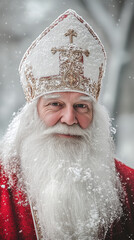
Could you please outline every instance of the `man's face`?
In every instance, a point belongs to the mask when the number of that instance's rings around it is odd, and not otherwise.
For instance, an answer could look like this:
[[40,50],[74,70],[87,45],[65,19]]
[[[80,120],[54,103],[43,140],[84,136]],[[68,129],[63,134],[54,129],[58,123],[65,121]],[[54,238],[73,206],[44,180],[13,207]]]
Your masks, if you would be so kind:
[[[92,121],[93,115],[92,103],[89,101],[89,97],[83,94],[74,92],[62,92],[60,93],[55,93],[49,94],[44,97],[40,97],[39,102],[38,100],[37,108],[40,119],[44,122],[47,127],[51,127],[55,125],[60,122],[60,123],[65,124],[69,126],[76,124],[77,124],[83,129],[84,129],[88,128]],[[66,137],[72,137],[68,135],[67,135],[61,136]]]

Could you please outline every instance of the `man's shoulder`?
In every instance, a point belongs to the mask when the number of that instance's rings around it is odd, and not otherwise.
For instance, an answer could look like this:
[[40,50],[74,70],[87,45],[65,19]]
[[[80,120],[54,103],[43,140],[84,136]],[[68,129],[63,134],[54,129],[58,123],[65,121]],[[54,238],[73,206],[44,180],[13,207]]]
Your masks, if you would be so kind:
[[125,178],[128,177],[132,177],[134,180],[134,169],[126,165],[120,161],[119,162],[116,158],[115,160],[115,164],[117,172],[123,177]]
[[127,166],[123,163],[117,160],[115,160],[115,165],[117,173],[118,173],[121,180],[122,184],[128,188],[129,187],[133,193],[134,191],[134,169],[131,169],[133,168]]

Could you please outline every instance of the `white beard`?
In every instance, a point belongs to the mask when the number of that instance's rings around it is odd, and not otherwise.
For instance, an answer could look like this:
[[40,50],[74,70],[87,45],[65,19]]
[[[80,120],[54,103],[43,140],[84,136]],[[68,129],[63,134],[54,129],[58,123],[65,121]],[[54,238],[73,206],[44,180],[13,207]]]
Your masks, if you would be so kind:
[[[24,124],[24,119],[22,116],[23,126],[17,133],[19,141],[16,141],[17,147],[16,153],[21,157],[21,166],[25,180],[29,197],[32,202],[36,203],[38,214],[43,235],[43,239],[56,240],[97,240],[102,239],[115,219],[119,219],[122,211],[119,199],[121,195],[121,188],[119,179],[115,171],[113,156],[113,143],[110,136],[108,115],[100,104],[94,104],[94,118],[91,126],[87,130],[83,130],[77,125],[69,127],[63,124],[57,124],[56,126],[47,129],[39,119],[36,111],[33,110],[33,119],[27,127],[29,117],[25,118],[27,122]],[[53,133],[63,133],[81,136],[77,138],[66,139],[54,136]]]

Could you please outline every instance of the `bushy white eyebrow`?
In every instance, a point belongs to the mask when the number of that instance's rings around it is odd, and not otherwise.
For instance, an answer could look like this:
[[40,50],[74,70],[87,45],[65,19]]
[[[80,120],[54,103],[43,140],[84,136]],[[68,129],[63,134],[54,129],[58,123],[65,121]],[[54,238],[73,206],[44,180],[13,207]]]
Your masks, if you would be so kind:
[[58,94],[46,94],[48,95],[44,95],[43,98],[47,100],[48,99],[54,99],[62,97]]
[[[56,99],[61,98],[61,95],[59,94],[47,94],[42,97],[46,100],[49,99],[47,100],[52,99]],[[84,95],[81,96],[77,99],[80,100],[92,102],[92,98],[88,96]]]
[[85,102],[85,100],[88,101],[92,102],[92,101],[91,97],[87,96],[80,96],[79,98],[80,100],[84,100]]

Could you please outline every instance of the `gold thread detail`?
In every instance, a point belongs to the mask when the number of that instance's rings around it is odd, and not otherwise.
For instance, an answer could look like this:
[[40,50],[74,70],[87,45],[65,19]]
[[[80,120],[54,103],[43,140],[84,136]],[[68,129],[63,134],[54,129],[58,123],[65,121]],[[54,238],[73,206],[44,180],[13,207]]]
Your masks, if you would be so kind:
[[94,98],[98,99],[99,94],[101,85],[101,81],[103,74],[103,63],[99,68],[99,72],[98,81],[97,83],[91,79],[89,78],[84,77],[84,62],[83,55],[84,55],[89,58],[89,52],[87,49],[85,50],[82,49],[77,47],[73,42],[73,36],[77,37],[77,33],[72,29],[69,29],[67,33],[65,33],[65,36],[69,36],[70,42],[67,46],[65,46],[58,48],[55,47],[51,49],[52,54],[57,54],[55,53],[59,52],[59,75],[50,76],[46,77],[40,77],[39,79],[35,78],[33,73],[32,66],[26,66],[25,71],[26,80],[27,84],[24,88],[24,90],[26,97],[27,101],[31,101],[32,99],[48,92],[55,91],[67,91],[71,90],[83,92],[83,93],[92,95]]
[[38,214],[38,213],[35,206],[33,204],[32,209],[33,211],[33,215],[35,222],[36,227],[39,240],[43,240],[43,236],[41,228],[39,219]]
[[67,33],[65,33],[65,36],[69,36],[70,42],[71,43],[73,43],[73,38],[74,36],[77,37],[77,33],[72,29],[69,29]]
[[[93,97],[97,99],[100,90],[101,78],[101,74],[103,74],[103,63],[100,68],[99,77],[99,83],[97,83],[89,78],[87,78],[82,75],[76,75],[78,73],[74,73],[75,75],[74,74],[73,76],[73,72],[66,72],[66,74],[62,76],[60,75],[51,76],[47,77],[42,77],[38,79],[33,77],[32,67],[30,66],[26,68],[28,68],[26,72],[28,73],[27,75],[27,79],[28,83],[26,87],[25,88],[25,93],[27,101],[30,102],[32,99],[48,92],[59,91],[67,91],[71,90],[85,93],[86,94],[92,95]],[[28,78],[30,75],[30,81],[31,79],[31,75],[34,84],[32,85],[29,84],[29,80]],[[29,92],[29,86],[31,87]],[[36,82],[37,84],[34,83]]]
[[98,99],[101,87],[101,82],[104,71],[103,66],[103,62],[99,68],[99,70],[98,83],[96,95],[96,99]]

